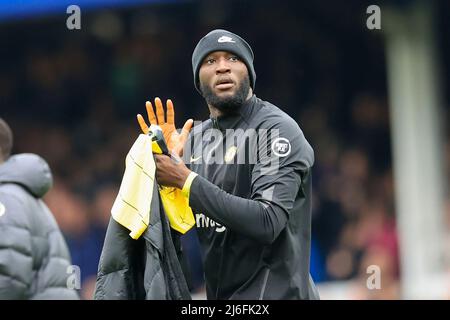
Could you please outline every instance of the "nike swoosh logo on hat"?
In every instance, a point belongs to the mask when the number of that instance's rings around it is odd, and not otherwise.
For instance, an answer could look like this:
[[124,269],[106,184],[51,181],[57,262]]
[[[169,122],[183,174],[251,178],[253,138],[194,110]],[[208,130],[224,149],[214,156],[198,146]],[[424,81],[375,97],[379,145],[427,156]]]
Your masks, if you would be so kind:
[[225,36],[221,36],[217,41],[217,42],[222,43],[226,42],[235,43],[235,42],[231,37]]

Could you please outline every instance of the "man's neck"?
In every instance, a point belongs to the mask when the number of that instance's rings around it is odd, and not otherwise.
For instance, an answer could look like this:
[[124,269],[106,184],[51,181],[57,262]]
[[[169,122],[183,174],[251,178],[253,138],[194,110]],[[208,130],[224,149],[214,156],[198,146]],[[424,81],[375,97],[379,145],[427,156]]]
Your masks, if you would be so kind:
[[224,113],[224,112],[213,106],[208,104],[208,107],[210,111],[210,116],[213,118],[217,118],[223,115]]
[[[208,104],[208,109],[209,107],[211,117],[216,118],[217,118],[225,114],[225,112],[219,109],[212,105]],[[245,101],[247,101],[253,96],[253,92],[251,88],[250,89],[248,95]]]

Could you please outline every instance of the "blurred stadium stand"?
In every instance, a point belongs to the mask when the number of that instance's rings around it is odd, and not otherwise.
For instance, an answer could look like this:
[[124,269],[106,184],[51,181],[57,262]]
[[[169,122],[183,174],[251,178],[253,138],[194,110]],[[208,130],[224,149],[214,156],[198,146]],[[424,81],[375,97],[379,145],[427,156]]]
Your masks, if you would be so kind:
[[[0,2],[0,116],[9,122],[15,133],[15,152],[36,152],[49,161],[56,182],[45,200],[54,213],[67,239],[74,263],[81,268],[83,299],[91,298],[106,226],[123,172],[125,155],[140,131],[134,115],[145,112],[144,102],[157,96],[175,101],[177,125],[189,117],[200,120],[208,116],[206,105],[194,88],[190,58],[196,42],[211,29],[221,27],[243,35],[250,43],[255,53],[256,94],[261,98],[275,103],[296,119],[315,150],[313,228],[311,272],[323,299],[401,299],[408,296],[402,294],[398,223],[396,215],[389,90],[386,52],[382,30],[366,29],[367,5],[374,4],[366,1],[273,1],[127,1],[130,7],[124,5],[125,1],[69,1],[80,6],[82,14],[81,30],[67,30],[65,6],[51,7],[55,1],[31,1],[28,8],[13,5],[23,1]],[[436,1],[436,41],[439,52],[442,94],[442,123],[449,124],[450,91],[450,2]],[[195,298],[203,295],[202,272],[195,231],[191,231],[183,240],[193,270]],[[450,129],[444,126],[442,152],[445,182],[450,178]],[[368,265],[378,265],[382,271],[381,290],[367,290],[366,285]],[[445,252],[450,253],[450,192],[445,188]],[[447,294],[444,299],[450,298],[450,257],[445,258],[446,276],[435,281],[446,282]],[[383,5],[395,4],[402,11],[411,1],[381,1],[383,30]]]
[[35,18],[40,16],[59,15],[72,5],[76,5],[83,8],[83,11],[97,10],[98,9],[102,10],[110,8],[115,8],[162,3],[164,4],[171,3],[178,3],[189,0],[76,0],[78,1],[62,0],[57,1],[51,0],[30,0],[22,1],[4,1],[0,2],[0,20],[14,20],[30,18]]

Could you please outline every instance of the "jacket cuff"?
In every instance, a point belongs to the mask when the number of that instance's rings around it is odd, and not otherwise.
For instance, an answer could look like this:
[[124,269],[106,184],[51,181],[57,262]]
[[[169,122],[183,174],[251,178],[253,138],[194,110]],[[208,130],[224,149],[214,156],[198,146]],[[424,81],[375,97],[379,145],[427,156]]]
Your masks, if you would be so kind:
[[183,186],[182,190],[182,194],[189,199],[190,191],[191,186],[193,181],[197,176],[198,174],[194,172],[191,172],[188,176]]

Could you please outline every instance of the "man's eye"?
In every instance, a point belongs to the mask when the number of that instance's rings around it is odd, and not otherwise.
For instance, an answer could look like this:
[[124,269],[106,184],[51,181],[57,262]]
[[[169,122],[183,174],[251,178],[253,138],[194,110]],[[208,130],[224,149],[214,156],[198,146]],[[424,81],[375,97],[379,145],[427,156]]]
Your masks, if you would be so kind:
[[215,61],[215,60],[211,58],[212,59],[207,59],[206,62],[206,64],[210,64],[209,65],[214,63]]
[[231,56],[229,59],[230,61],[235,62],[239,60],[238,57],[234,56]]

